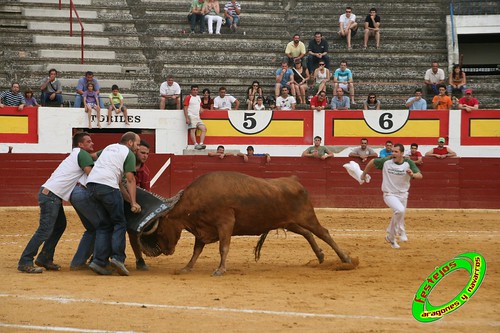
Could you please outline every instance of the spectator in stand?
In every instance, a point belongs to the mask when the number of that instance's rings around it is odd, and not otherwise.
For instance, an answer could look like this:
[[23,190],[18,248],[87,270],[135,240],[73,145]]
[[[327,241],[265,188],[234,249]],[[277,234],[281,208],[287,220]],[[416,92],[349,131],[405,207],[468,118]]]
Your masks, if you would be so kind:
[[217,0],[208,0],[210,1],[206,2],[203,8],[203,13],[205,16],[205,20],[207,21],[209,34],[213,34],[213,24],[215,21],[216,25],[216,34],[220,36],[220,32],[222,24],[222,18],[223,17],[219,16],[220,12],[220,8],[219,3]]
[[224,15],[226,20],[226,24],[230,29],[231,31],[236,32],[240,23],[240,19],[241,7],[240,3],[235,0],[231,0],[225,4],[224,11]]
[[377,14],[376,8],[371,8],[370,13],[366,16],[364,26],[364,49],[367,49],[368,41],[370,36],[375,36],[376,48],[379,49],[380,45],[380,18]]
[[385,148],[380,151],[379,156],[380,157],[388,157],[392,155],[393,142],[389,140],[387,140],[385,144]]
[[366,110],[380,110],[381,104],[379,100],[377,98],[375,93],[369,93],[369,94],[366,101],[363,102],[363,109]]
[[432,106],[434,109],[441,110],[450,110],[453,104],[453,103],[450,97],[446,95],[446,89],[445,85],[441,85],[440,87],[439,85],[439,94],[432,99]]
[[288,69],[288,64],[286,61],[281,63],[281,68],[277,69],[275,75],[276,75],[275,92],[275,97],[277,98],[280,94],[281,90],[283,87],[287,87],[290,92],[294,92],[292,90],[292,86],[294,82],[294,76],[293,72],[289,67]]
[[362,138],[360,147],[354,148],[350,154],[349,153],[349,157],[355,158],[359,158],[362,162],[366,162],[369,157],[378,157],[377,153],[372,148],[368,146],[368,139],[366,138]]
[[219,96],[217,96],[214,100],[214,110],[225,110],[229,111],[233,110],[232,106],[234,103],[234,110],[238,110],[240,103],[235,97],[226,94],[226,88],[224,87],[220,87],[219,90]]
[[255,105],[253,106],[253,110],[260,111],[262,111],[266,109],[266,106],[264,104],[264,98],[262,96],[258,96],[256,100],[257,101]]
[[[94,87],[94,91],[98,96],[100,92],[100,86],[98,80],[94,78],[94,73],[90,71],[86,71],[85,76],[79,79],[77,84],[76,91],[74,106],[76,108],[81,108],[82,106],[82,97],[83,93],[87,90],[87,84],[89,83],[93,83]],[[99,106],[100,108],[104,108],[104,102],[103,100],[99,98]]]
[[316,96],[321,91],[325,91],[325,93],[327,89],[327,85],[330,80],[331,76],[331,74],[330,70],[326,67],[326,63],[324,61],[320,61],[319,63],[319,67],[315,69],[314,73],[313,74],[314,88],[316,91]]
[[353,76],[351,70],[347,68],[347,61],[343,59],[340,63],[340,67],[335,71],[333,76],[334,88],[334,92],[338,91],[339,87],[350,94],[351,104],[355,105],[354,95]]
[[267,157],[266,158],[266,164],[269,164],[271,160],[270,154],[266,153],[254,154],[254,148],[253,146],[249,146],[246,148],[247,154],[242,153],[238,153],[237,156],[243,157],[244,161],[244,162],[248,162],[248,158],[254,156],[258,157],[263,156]]
[[253,107],[256,102],[256,97],[261,96],[263,96],[263,91],[261,86],[260,85],[259,81],[253,81],[252,85],[247,89],[247,110],[253,110]]
[[328,70],[330,67],[330,60],[328,56],[328,42],[322,36],[322,32],[315,32],[314,37],[309,43],[308,47],[308,51],[307,66],[310,73],[314,73],[315,69],[318,67],[320,62],[325,63],[325,66]]
[[207,88],[205,88],[202,93],[203,93],[203,96],[201,98],[201,110],[202,112],[209,111],[214,109],[214,100],[211,98],[210,94],[210,90]]
[[302,66],[305,59],[306,49],[304,43],[300,39],[300,35],[296,33],[293,37],[293,40],[288,43],[285,50],[285,57],[284,62],[285,60],[288,62],[288,66],[292,68],[298,59]]
[[290,110],[295,110],[296,105],[296,101],[294,97],[290,95],[289,94],[289,90],[286,86],[281,89],[281,94],[276,100],[276,109],[277,111]]
[[205,33],[205,22],[203,10],[204,4],[204,0],[192,0],[190,11],[188,15],[188,20],[190,21],[191,33],[192,34],[196,33],[195,32],[196,23],[198,22],[199,24],[199,32],[201,33]]
[[299,103],[299,104],[306,105],[306,92],[308,88],[308,82],[310,77],[308,69],[305,67],[303,67],[300,58],[295,60],[294,68],[292,69],[294,76],[295,83],[292,87],[295,89],[294,94]]
[[405,106],[409,108],[409,110],[427,110],[427,104],[426,100],[422,97],[423,93],[422,94],[422,89],[418,88],[415,91],[415,95],[414,97],[410,97],[406,102]]
[[471,112],[473,110],[478,110],[479,108],[479,101],[475,98],[472,95],[472,89],[467,89],[465,90],[465,94],[459,101],[458,108],[467,112]]
[[94,84],[90,81],[87,85],[87,90],[83,93],[82,98],[84,103],[84,107],[85,111],[88,115],[88,128],[91,129],[92,127],[92,110],[96,110],[97,116],[97,124],[98,128],[101,128],[100,121],[100,113],[101,109],[99,105],[100,101],[99,95],[94,91]]
[[358,29],[358,25],[356,21],[356,15],[352,11],[352,7],[346,7],[345,14],[342,14],[339,19],[339,29],[338,33],[342,38],[346,38],[347,46],[347,50],[352,50],[351,43],[351,38],[354,37]]
[[349,110],[350,106],[350,101],[348,97],[344,96],[344,92],[342,88],[340,88],[340,87],[336,89],[336,95],[332,98],[331,103],[331,108],[334,110]]
[[439,94],[439,86],[444,84],[445,80],[445,74],[443,70],[439,68],[439,65],[437,61],[433,61],[430,69],[427,70],[425,74],[424,81],[426,88],[426,92],[427,96],[431,96]]
[[449,96],[453,96],[457,94],[460,96],[458,97],[463,97],[467,88],[466,85],[466,75],[462,70],[460,65],[458,64],[454,64],[456,65],[453,65],[452,71],[449,77],[449,84],[447,88],[447,89]]
[[438,140],[438,146],[425,153],[426,158],[427,157],[434,157],[439,159],[443,159],[448,157],[452,158],[453,157],[457,157],[457,154],[449,148],[444,146],[445,142],[445,138],[441,137]]
[[11,85],[11,90],[5,91],[0,94],[0,108],[3,108],[5,106],[17,106],[19,111],[22,111],[26,103],[25,99],[22,93],[20,93],[20,87],[19,83],[15,82],[14,81]]
[[227,156],[234,156],[234,154],[230,153],[225,153],[225,147],[221,145],[220,144],[217,148],[216,152],[209,151],[208,154],[208,156],[213,157],[220,157],[218,158],[223,159]]
[[111,123],[112,116],[112,112],[114,111],[116,115],[123,113],[123,115],[125,119],[125,125],[129,125],[127,109],[127,107],[125,106],[123,97],[119,90],[119,87],[115,84],[116,85],[112,85],[112,92],[113,93],[109,94],[109,99],[110,105],[108,108],[108,120],[107,124],[110,125]]
[[302,153],[302,157],[308,157],[322,159],[324,160],[328,158],[331,158],[335,155],[326,147],[321,145],[322,139],[319,135],[314,138],[314,146],[312,146],[308,148]]
[[422,155],[418,150],[418,144],[416,143],[412,143],[410,147],[410,151],[407,156],[412,160],[414,161],[416,165],[420,165],[423,164],[423,159]]
[[325,91],[320,91],[318,95],[316,95],[311,99],[310,104],[312,110],[317,111],[325,110],[327,102],[326,93]]
[[61,82],[57,78],[57,74],[58,74],[56,69],[49,69],[49,75],[43,82],[40,88],[41,92],[41,106],[47,106],[49,102],[55,102],[59,106],[63,107],[62,86]]
[[166,81],[161,84],[160,89],[160,110],[171,109],[179,110],[181,109],[180,105],[181,101],[181,88],[179,84],[174,81],[173,75],[168,75]]
[[[196,85],[192,85],[190,95],[187,96],[184,101],[184,113],[186,121],[188,128],[189,135],[194,145],[194,149],[199,150],[205,149],[204,139],[206,135],[207,129],[200,117],[200,115],[203,111],[201,108],[201,99],[198,93],[199,87]],[[200,139],[200,144],[197,143],[196,134],[197,129],[201,130]]]
[[26,102],[25,106],[33,106],[37,107],[40,106],[37,101],[35,97],[33,97],[33,91],[29,88],[27,88],[24,93],[25,101]]

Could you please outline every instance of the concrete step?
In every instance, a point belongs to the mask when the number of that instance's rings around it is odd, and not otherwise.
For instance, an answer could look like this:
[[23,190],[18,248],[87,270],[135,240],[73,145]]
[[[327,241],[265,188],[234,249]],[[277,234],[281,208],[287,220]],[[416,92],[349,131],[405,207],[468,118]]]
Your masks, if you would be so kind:
[[[43,17],[64,18],[69,19],[69,12],[66,10],[49,9],[39,8],[22,8],[22,15],[26,17]],[[79,10],[78,12],[80,19],[93,18],[97,18],[97,11]],[[76,20],[76,16],[72,17]]]
[[[34,4],[46,4],[57,5],[59,4],[59,0],[17,0],[21,3]],[[92,4],[92,0],[73,0],[73,4],[78,8],[78,6],[90,5]],[[65,5],[69,6],[70,2],[69,0],[62,0],[62,4]]]
[[[69,37],[44,35],[33,35],[33,44],[53,44],[74,45],[81,45],[82,41],[80,36]],[[84,46],[109,46],[109,38],[89,37],[88,35],[84,37]]]
[[[69,22],[61,23],[54,22],[48,21],[41,21],[37,22],[31,21],[27,23],[27,28],[30,30],[34,30],[38,31],[42,30],[53,31],[60,31],[69,32],[70,28]],[[104,24],[91,24],[85,23],[84,28],[86,33],[93,32],[104,32]],[[80,32],[80,26],[78,22],[73,22],[73,32]]]
[[[98,78],[96,72],[96,78],[98,79],[101,90],[106,89],[107,89],[111,90],[111,86],[115,84],[119,86],[121,90],[122,89],[130,89],[132,86],[132,81],[130,80],[121,80],[115,79],[117,80],[102,79]],[[66,78],[59,78],[63,86],[64,87],[68,87],[76,88],[77,84],[79,78],[72,78],[74,79]]]
[[[38,56],[41,58],[58,58],[62,57],[75,59],[76,58],[81,58],[81,51],[63,50],[50,49],[44,50],[43,49],[38,51]],[[116,55],[115,51],[93,51],[85,50],[84,55],[84,59],[116,59]]]

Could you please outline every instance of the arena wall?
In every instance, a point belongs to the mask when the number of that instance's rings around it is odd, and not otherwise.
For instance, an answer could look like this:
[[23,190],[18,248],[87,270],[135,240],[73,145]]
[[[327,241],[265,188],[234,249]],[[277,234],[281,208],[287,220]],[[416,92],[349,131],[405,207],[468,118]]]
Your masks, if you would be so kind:
[[[221,170],[242,172],[254,176],[269,178],[296,175],[309,192],[315,207],[376,208],[385,207],[380,190],[381,176],[380,171],[371,172],[372,180],[370,184],[360,185],[348,175],[342,164],[349,162],[349,158],[336,157],[325,161],[321,160],[293,157],[272,157],[271,163],[267,165],[264,157],[251,158],[246,164],[241,157],[227,157],[223,160],[213,157],[194,155],[151,154],[147,163],[151,171],[152,180],[152,191],[165,197],[170,197],[189,184],[193,179],[205,173]],[[500,179],[494,175],[500,167],[500,158],[460,158],[440,160],[425,158],[421,170],[425,178],[420,181],[413,181],[410,192],[409,207],[416,208],[469,208],[500,209]],[[37,194],[40,187],[66,154],[0,154],[0,166],[3,177],[3,185],[0,194],[0,206],[37,206]]]

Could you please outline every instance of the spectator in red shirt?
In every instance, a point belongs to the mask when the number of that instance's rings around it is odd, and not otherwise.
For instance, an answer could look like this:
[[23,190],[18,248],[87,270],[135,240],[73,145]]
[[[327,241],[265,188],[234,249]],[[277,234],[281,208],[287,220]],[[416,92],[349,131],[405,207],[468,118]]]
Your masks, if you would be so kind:
[[324,110],[326,106],[327,102],[326,96],[326,92],[323,90],[311,99],[310,103],[311,109],[317,111]]
[[466,89],[465,94],[462,98],[459,99],[459,101],[458,108],[467,111],[465,112],[470,112],[473,110],[478,110],[479,108],[479,102],[477,99],[472,96],[472,89]]
[[140,144],[136,153],[136,172],[135,176],[136,180],[136,185],[148,191],[151,191],[150,184],[150,173],[149,169],[145,164],[149,156],[150,146],[148,142],[144,140],[141,140]]
[[418,144],[416,143],[412,143],[410,147],[410,151],[408,155],[407,155],[410,159],[414,161],[416,165],[420,165],[423,164],[423,158],[422,154],[418,151]]

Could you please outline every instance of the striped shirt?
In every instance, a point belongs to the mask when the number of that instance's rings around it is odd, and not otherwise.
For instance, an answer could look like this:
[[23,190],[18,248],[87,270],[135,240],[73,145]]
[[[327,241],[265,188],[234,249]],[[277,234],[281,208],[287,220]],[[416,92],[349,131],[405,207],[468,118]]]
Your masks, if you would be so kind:
[[26,104],[25,99],[22,93],[13,94],[12,91],[8,90],[10,91],[5,91],[0,94],[0,102],[1,102],[6,106],[18,106],[22,104]]

